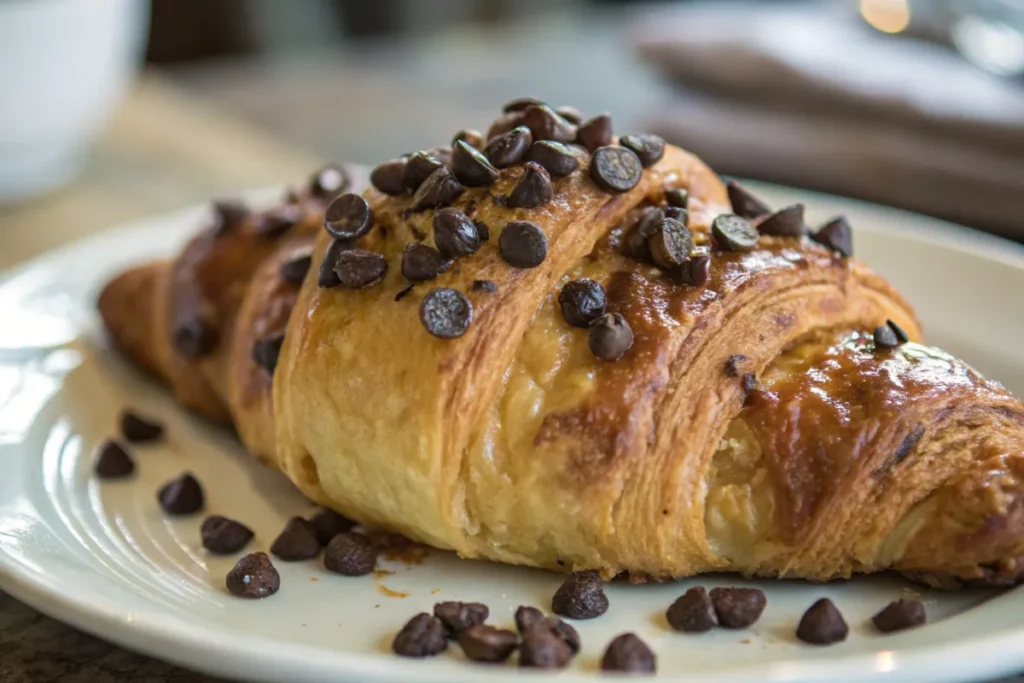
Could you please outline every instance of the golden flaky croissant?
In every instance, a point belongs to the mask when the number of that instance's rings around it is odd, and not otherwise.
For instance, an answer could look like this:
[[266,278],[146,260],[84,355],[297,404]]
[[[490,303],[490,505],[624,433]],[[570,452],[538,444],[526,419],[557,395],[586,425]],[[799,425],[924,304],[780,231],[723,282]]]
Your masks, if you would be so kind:
[[940,585],[1014,582],[1024,544],[1024,404],[942,351],[921,345],[916,316],[890,284],[851,257],[850,228],[841,218],[809,233],[799,205],[774,213],[738,185],[726,185],[699,159],[650,135],[614,137],[607,115],[583,121],[527,99],[510,104],[487,138],[466,130],[449,146],[394,159],[374,169],[368,190],[352,169],[329,167],[284,204],[259,213],[221,202],[214,221],[173,260],[141,266],[111,281],[100,298],[99,310],[119,347],[170,385],[183,405],[210,416],[232,420],[249,451],[282,471],[310,498],[356,520],[470,557],[563,570],[590,568],[660,579],[716,571],[822,580],[894,568]]

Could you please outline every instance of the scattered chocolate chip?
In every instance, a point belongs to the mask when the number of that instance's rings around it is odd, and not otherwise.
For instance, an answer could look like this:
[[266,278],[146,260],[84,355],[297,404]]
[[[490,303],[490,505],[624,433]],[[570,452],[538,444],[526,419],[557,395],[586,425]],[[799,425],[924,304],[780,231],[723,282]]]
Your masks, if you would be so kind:
[[335,268],[341,253],[355,248],[350,242],[339,240],[332,240],[327,249],[323,258],[318,275],[318,286],[322,288],[332,288],[340,285],[341,281],[336,272]]
[[759,237],[757,230],[745,219],[735,214],[721,214],[712,221],[712,234],[716,247],[721,250],[732,251],[747,251],[753,249],[757,246]]
[[559,295],[558,300],[563,317],[570,325],[578,327],[588,327],[592,321],[605,313],[606,298],[604,289],[601,284],[585,277],[568,282],[562,289]]
[[481,242],[477,226],[465,213],[455,207],[448,207],[437,211],[433,219],[434,242],[439,252],[450,259],[471,254],[479,249]]
[[552,611],[559,615],[575,619],[589,619],[597,617],[603,614],[607,611],[609,604],[608,600],[603,590],[603,585],[599,575],[596,570],[587,570],[573,573],[566,579],[553,596],[552,603]]
[[560,117],[574,125],[579,125],[583,119],[583,115],[580,110],[574,107],[566,105],[559,107],[554,110]]
[[615,361],[622,357],[632,346],[634,339],[632,330],[625,318],[619,313],[606,313],[590,323],[588,337],[588,344],[591,351],[596,357],[608,361]]
[[746,628],[758,621],[766,606],[766,597],[763,591],[758,589],[740,588],[715,588],[710,591],[710,597],[715,609],[720,625],[726,628],[739,629]]
[[544,101],[531,97],[523,97],[512,100],[504,105],[502,109],[503,113],[520,112],[536,105],[544,105]]
[[342,287],[353,289],[366,288],[379,282],[385,276],[387,269],[387,262],[382,255],[365,250],[356,248],[343,251],[338,254],[334,269]]
[[679,207],[669,206],[664,209],[665,217],[674,219],[688,227],[689,219],[689,215],[687,210]]
[[197,479],[189,473],[183,473],[179,477],[164,484],[158,491],[158,500],[163,510],[169,515],[176,516],[192,514],[201,510],[204,505],[204,494],[201,486]]
[[631,673],[654,673],[656,668],[656,659],[654,654],[648,646],[638,637],[632,633],[624,633],[613,639],[609,644],[602,659],[602,670]]
[[479,150],[483,149],[484,143],[484,138],[482,133],[474,129],[464,129],[459,131],[453,136],[452,143],[453,151],[457,146],[458,141],[464,142],[470,146]]
[[127,442],[135,444],[154,441],[162,438],[164,433],[163,425],[155,421],[128,410],[124,410],[120,416],[120,431]]
[[452,170],[459,182],[468,187],[480,187],[492,185],[497,178],[498,173],[485,156],[474,147],[462,140],[455,143],[452,159]]
[[665,143],[664,139],[657,135],[651,134],[628,134],[620,138],[619,144],[635,152],[645,168],[653,165],[660,161],[664,155],[665,149]]
[[94,470],[97,476],[103,479],[115,479],[127,477],[133,473],[135,469],[134,461],[124,448],[113,439],[108,439],[99,446],[95,459]]
[[264,239],[277,239],[286,233],[301,221],[305,213],[300,205],[289,204],[267,212],[262,215],[256,225],[256,233]]
[[435,603],[433,612],[436,617],[440,619],[445,628],[446,635],[450,638],[455,638],[464,630],[472,626],[483,624],[489,616],[489,608],[481,603],[468,603],[453,601]]
[[428,151],[419,151],[409,156],[406,160],[406,164],[403,179],[403,183],[406,189],[414,193],[432,173],[443,166],[442,161],[433,156]]
[[693,633],[706,632],[718,625],[718,618],[713,604],[705,588],[700,585],[689,589],[670,606],[666,613],[667,620],[671,627],[678,631]]
[[728,358],[725,364],[725,373],[728,377],[735,378],[740,377],[740,367],[748,360],[746,356],[741,354],[734,354]]
[[519,665],[523,667],[546,669],[560,669],[566,667],[572,659],[574,654],[572,650],[565,640],[549,628],[539,627],[528,628],[524,634],[520,644]]
[[892,328],[887,325],[881,325],[875,328],[873,335],[874,341],[876,348],[886,349],[895,347],[899,345],[899,340]]
[[579,126],[577,133],[577,142],[590,152],[612,144],[613,133],[612,120],[610,114],[601,114],[591,118]]
[[543,612],[537,608],[523,605],[517,608],[515,615],[515,623],[520,634],[524,634],[531,627],[538,623],[545,618]]
[[447,642],[442,624],[437,618],[425,613],[420,613],[411,619],[396,636],[392,645],[393,651],[400,656],[418,658],[437,655],[447,648]]
[[339,164],[329,164],[317,172],[310,180],[310,191],[313,196],[325,199],[330,199],[340,193],[348,186],[349,182],[348,176],[345,170]]
[[402,254],[401,271],[404,277],[413,282],[432,280],[451,266],[452,260],[445,257],[436,249],[427,245],[419,243],[411,243],[406,246]]
[[903,328],[890,319],[887,319],[886,323],[892,330],[901,344],[909,342],[910,340],[909,336]]
[[472,285],[472,291],[485,291],[489,293],[496,293],[498,290],[498,286],[495,282],[487,280],[475,280]]
[[285,561],[304,561],[315,557],[320,553],[321,545],[317,537],[316,530],[309,521],[301,517],[295,516],[288,520],[285,527],[273,542],[270,548],[271,554]]
[[481,242],[485,242],[489,241],[490,237],[489,229],[485,222],[479,220],[475,220],[474,224],[477,228],[478,234]]
[[518,268],[531,268],[536,267],[543,263],[547,255],[548,247],[546,235],[538,225],[527,221],[515,221],[507,224],[499,236],[499,251],[503,259],[509,264]]
[[757,229],[762,235],[769,235],[785,237],[802,237],[806,232],[806,227],[804,221],[804,204],[796,204],[785,208],[776,212],[758,224]]
[[472,321],[473,315],[472,304],[462,293],[450,288],[439,288],[429,292],[421,302],[419,314],[422,323],[429,333],[439,338],[448,339],[460,337],[465,333]]
[[734,213],[749,220],[771,213],[770,207],[750,193],[748,190],[736,181],[728,181],[727,186],[728,196]]
[[679,285],[692,286],[702,286],[707,283],[710,278],[710,257],[706,254],[698,254],[688,258],[676,269],[672,273],[674,281]]
[[553,191],[550,176],[546,169],[537,162],[526,162],[523,174],[515,187],[508,197],[506,205],[512,208],[536,208],[544,205],[553,199]]
[[301,285],[312,265],[312,252],[308,248],[294,253],[285,261],[280,266],[279,273],[283,280],[294,285]]
[[646,262],[652,260],[648,240],[655,231],[658,225],[665,217],[664,211],[657,207],[648,207],[634,226],[627,233],[624,242],[625,251],[629,255]]
[[518,646],[518,637],[515,632],[481,624],[467,628],[458,635],[458,642],[469,660],[483,662],[502,662],[508,659]]
[[755,374],[750,372],[743,374],[741,382],[743,390],[747,394],[749,394],[755,390],[758,384],[758,381]]
[[535,627],[545,627],[550,629],[554,634],[562,639],[569,647],[573,655],[578,654],[581,648],[581,642],[580,637],[576,629],[569,624],[555,616],[548,616],[543,618],[539,625],[535,625]]
[[413,212],[449,204],[463,192],[464,188],[458,181],[450,169],[442,166],[429,176],[423,183],[416,192],[410,207]]
[[253,346],[251,357],[254,362],[272,375],[276,367],[284,340],[284,333],[279,333],[262,338],[256,341]]
[[814,241],[839,254],[844,257],[849,257],[853,256],[852,231],[846,217],[837,217],[824,225],[817,231],[810,233],[809,237]]
[[531,130],[524,126],[517,126],[511,130],[491,140],[485,149],[485,155],[493,166],[500,169],[512,166],[524,160],[533,141]]
[[280,589],[280,575],[265,553],[259,552],[247,555],[239,560],[226,576],[226,587],[231,594],[240,597],[254,599],[261,599],[275,594]]
[[894,601],[872,617],[872,621],[877,629],[884,633],[898,631],[925,624],[927,620],[925,607],[921,601],[909,599],[899,599]]
[[324,557],[324,565],[327,570],[347,576],[362,576],[370,573],[376,568],[377,556],[376,549],[372,541],[364,535],[353,531],[349,531],[334,536],[327,544]]
[[686,209],[688,202],[689,194],[686,189],[676,188],[673,188],[665,190],[665,199],[667,204],[671,207],[676,207]]
[[226,235],[241,226],[251,213],[250,209],[240,200],[232,199],[220,199],[212,202],[215,225],[214,229],[217,236]]
[[545,140],[533,142],[528,152],[527,159],[540,165],[553,177],[563,177],[569,175],[578,168],[579,164],[577,155],[573,149],[561,143]]
[[653,232],[648,239],[648,245],[652,258],[657,265],[663,268],[670,269],[681,265],[689,256],[694,247],[693,239],[690,232],[685,225],[671,218],[665,218],[654,226]]
[[172,336],[172,344],[181,355],[189,359],[195,359],[209,354],[216,346],[218,336],[215,328],[198,314],[185,316],[177,320]]
[[355,526],[355,522],[332,510],[326,509],[321,509],[314,514],[309,520],[316,534],[317,539],[321,546],[326,546],[335,536],[349,531]]
[[822,598],[813,604],[802,617],[796,632],[798,638],[807,643],[819,645],[826,645],[845,640],[848,634],[848,627],[841,614],[832,601],[826,598]]
[[615,146],[604,146],[596,150],[593,154],[590,165],[590,176],[601,189],[608,192],[617,193],[626,192],[638,184],[642,175],[642,166],[638,157],[633,151],[623,147]]
[[352,193],[348,193],[337,196],[328,206],[325,214],[324,227],[334,237],[341,240],[354,240],[366,234],[372,228],[373,220],[373,213],[369,204],[362,196]]
[[534,140],[550,140],[558,142],[571,142],[575,139],[577,132],[577,127],[563,119],[547,105],[540,104],[531,106],[524,110],[520,124],[530,129]]
[[201,533],[202,546],[211,553],[217,555],[226,555],[238,552],[253,538],[254,534],[251,529],[239,522],[219,515],[213,515],[203,521],[200,529]]
[[370,174],[370,182],[380,192],[390,195],[400,195],[406,191],[405,174],[408,161],[405,157],[387,161],[375,167]]

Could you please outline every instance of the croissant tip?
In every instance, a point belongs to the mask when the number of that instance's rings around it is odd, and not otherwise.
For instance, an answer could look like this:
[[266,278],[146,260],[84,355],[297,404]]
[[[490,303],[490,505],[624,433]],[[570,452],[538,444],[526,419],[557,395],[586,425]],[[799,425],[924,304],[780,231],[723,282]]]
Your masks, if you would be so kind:
[[97,300],[97,308],[111,339],[132,361],[151,373],[160,374],[160,366],[156,352],[151,307],[155,297],[154,292],[162,264],[151,263],[130,269],[118,275],[104,286]]

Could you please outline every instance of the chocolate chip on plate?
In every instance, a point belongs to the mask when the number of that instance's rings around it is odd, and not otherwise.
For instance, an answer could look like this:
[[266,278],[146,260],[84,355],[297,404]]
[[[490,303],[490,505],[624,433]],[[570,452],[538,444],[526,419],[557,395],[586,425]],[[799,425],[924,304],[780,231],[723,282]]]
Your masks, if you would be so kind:
[[734,214],[723,214],[716,217],[712,223],[712,234],[716,247],[721,250],[732,251],[746,251],[754,249],[758,245],[759,236],[757,231],[746,219]]
[[679,285],[692,286],[702,286],[707,283],[710,278],[710,257],[706,254],[698,254],[688,258],[677,268],[672,273],[674,281]]
[[512,166],[524,160],[533,141],[531,130],[524,126],[518,126],[495,138],[488,143],[485,149],[485,155],[493,166],[500,169]]
[[191,359],[199,358],[208,354],[216,347],[218,336],[217,331],[214,326],[197,312],[190,315],[184,315],[176,320],[172,336],[172,344],[179,353],[186,358]]
[[667,621],[674,630],[692,633],[706,632],[718,625],[718,618],[713,604],[704,586],[697,586],[689,589],[672,604],[666,612]]
[[379,191],[388,195],[400,195],[407,191],[404,178],[407,164],[407,158],[391,159],[378,165],[370,173],[370,183]]
[[324,565],[327,570],[347,576],[361,576],[371,573],[375,569],[377,560],[377,551],[372,541],[364,535],[353,531],[349,531],[334,536],[326,546],[324,558]]
[[487,625],[481,624],[467,628],[458,635],[458,642],[469,660],[483,662],[503,662],[508,659],[518,646],[518,637],[515,632]]
[[652,650],[639,637],[632,633],[624,633],[613,639],[609,644],[602,659],[601,666],[603,671],[609,671],[631,673],[654,673],[656,668],[656,658]]
[[521,124],[530,129],[534,140],[550,140],[558,142],[571,142],[575,139],[577,132],[577,127],[561,117],[552,109],[546,105],[539,104],[528,107],[524,110],[522,115]]
[[613,133],[612,120],[610,114],[601,114],[591,118],[579,126],[577,133],[577,142],[590,152],[612,144]]
[[804,221],[804,204],[796,204],[784,208],[776,212],[758,224],[757,229],[762,235],[769,235],[785,237],[800,237],[805,234],[807,230]]
[[222,236],[234,231],[236,228],[240,227],[249,216],[251,211],[244,203],[236,199],[219,199],[212,202],[215,225],[214,229],[217,236]]
[[524,171],[513,191],[508,196],[506,205],[511,208],[537,208],[546,204],[553,198],[553,190],[549,173],[544,167],[537,163],[531,161],[525,163]]
[[403,182],[406,189],[411,192],[415,192],[429,176],[444,165],[441,160],[432,155],[427,151],[419,151],[406,158],[406,163],[404,171]]
[[365,250],[357,248],[343,251],[338,254],[334,269],[343,288],[358,289],[369,287],[379,282],[385,276],[387,269],[387,262],[382,255]]
[[162,438],[164,433],[163,425],[151,419],[142,416],[129,410],[124,410],[120,416],[120,431],[127,442],[135,444],[154,441]]
[[634,152],[624,147],[616,146],[604,146],[594,151],[590,164],[590,176],[601,189],[608,192],[617,193],[627,192],[638,184],[642,176],[642,166],[640,160]]
[[498,291],[498,284],[489,280],[474,280],[472,287],[472,291],[484,291],[490,293],[494,293]]
[[542,264],[547,256],[548,244],[546,235],[538,225],[528,221],[516,221],[506,224],[499,237],[499,251],[503,259],[509,264],[518,268],[533,268]]
[[591,351],[598,358],[608,361],[615,361],[622,357],[632,346],[634,339],[634,335],[630,326],[624,317],[617,313],[607,313],[590,322],[588,337],[588,344]]
[[648,240],[648,245],[652,258],[657,265],[663,268],[670,269],[681,265],[689,256],[694,247],[693,238],[687,227],[677,220],[670,218],[664,218],[656,224]]
[[927,618],[924,604],[920,601],[911,599],[899,599],[892,602],[872,617],[872,621],[877,629],[884,633],[894,632],[926,624]]
[[473,319],[473,308],[471,303],[462,293],[450,288],[440,288],[430,291],[422,300],[419,311],[420,319],[427,331],[434,336],[444,339],[456,338],[462,336],[467,330]]
[[725,367],[725,373],[728,377],[735,378],[740,377],[740,369],[748,360],[746,356],[742,354],[733,354],[726,360]]
[[295,252],[286,260],[282,263],[279,269],[279,273],[283,280],[294,285],[301,285],[312,265],[312,253],[310,249],[303,249]]
[[297,515],[289,519],[285,527],[273,542],[270,548],[271,554],[285,561],[298,561],[307,560],[315,557],[320,553],[321,545],[317,536],[316,530],[309,521]]
[[451,266],[452,260],[442,255],[437,249],[421,243],[410,243],[404,248],[401,263],[401,271],[404,277],[413,282],[432,280]]
[[887,349],[899,346],[900,342],[894,330],[887,324],[878,326],[874,329],[873,336],[875,347],[881,349]]
[[275,594],[280,589],[280,575],[265,553],[259,552],[247,555],[239,560],[226,576],[226,586],[229,592],[235,596],[252,599],[261,599]]
[[441,622],[435,617],[426,613],[420,613],[411,619],[399,632],[394,639],[392,646],[393,651],[400,656],[419,658],[436,655],[446,649],[447,642]]
[[715,588],[710,591],[710,597],[715,609],[720,625],[726,628],[738,629],[747,628],[758,620],[766,607],[766,597],[764,592],[758,589],[742,588]]
[[204,495],[201,485],[194,476],[186,472],[177,478],[166,483],[158,490],[158,500],[165,513],[175,516],[188,515],[200,511],[204,505]]
[[538,623],[546,617],[540,609],[530,606],[523,605],[518,607],[515,613],[515,623],[520,634],[525,634],[526,630]]
[[664,139],[657,135],[651,134],[628,134],[620,138],[619,144],[635,152],[645,168],[653,165],[660,161],[664,155],[665,149],[665,143]]
[[728,181],[727,186],[728,196],[734,213],[749,220],[771,213],[770,207],[750,193],[748,190],[736,181]]
[[94,468],[96,475],[103,479],[115,479],[127,477],[133,473],[135,469],[134,461],[124,448],[116,440],[108,439],[99,446],[96,453]]
[[468,143],[460,140],[455,142],[452,157],[452,170],[460,183],[468,187],[482,187],[492,185],[498,176],[498,172],[482,153]]
[[581,647],[579,634],[572,626],[555,616],[545,616],[541,610],[531,606],[520,606],[515,613],[515,620],[517,628],[521,635],[525,635],[530,628],[544,628],[553,631],[556,635],[564,640],[574,654],[578,653]]
[[560,669],[566,667],[571,661],[574,655],[573,651],[564,639],[549,628],[539,627],[528,628],[524,634],[520,644],[519,665],[523,667],[546,669]]
[[578,157],[574,150],[564,144],[552,141],[544,140],[534,142],[529,150],[527,159],[540,164],[552,177],[562,177],[567,176],[577,169],[579,165]]
[[310,180],[310,191],[313,196],[325,199],[330,199],[343,191],[349,185],[349,179],[346,171],[339,164],[329,164],[318,171]]
[[200,529],[201,533],[202,546],[211,553],[217,555],[224,555],[236,553],[244,547],[253,538],[254,534],[251,529],[239,522],[219,515],[212,515],[203,521]]
[[326,546],[332,538],[338,535],[349,531],[355,526],[355,522],[332,510],[326,509],[321,509],[308,519],[315,531],[318,540],[321,546]]
[[437,211],[433,219],[434,242],[439,252],[450,259],[471,254],[479,249],[481,241],[477,226],[464,212],[457,208],[449,207]]
[[463,630],[473,626],[483,624],[489,616],[489,608],[481,603],[467,603],[455,601],[449,601],[434,604],[433,614],[444,624],[447,636],[451,638],[457,637]]
[[603,584],[597,571],[593,570],[574,572],[566,579],[553,596],[552,603],[552,611],[561,616],[576,619],[589,619],[597,617],[603,614],[607,611],[609,604],[608,600],[603,590]]
[[413,212],[449,204],[465,190],[449,168],[442,166],[429,176],[415,193],[410,208]]
[[579,125],[583,120],[583,113],[578,109],[568,105],[556,107],[555,113],[565,120],[574,125]]
[[284,333],[277,333],[261,338],[254,343],[252,351],[252,358],[255,363],[272,375],[275,371],[276,367],[284,340]]
[[570,325],[578,327],[588,327],[593,320],[605,313],[606,298],[604,289],[601,284],[591,279],[579,278],[568,283],[564,286],[559,294],[558,300],[563,317]]
[[334,237],[341,240],[354,240],[364,235],[372,228],[373,220],[373,212],[367,201],[362,196],[352,193],[348,193],[337,196],[328,206],[325,214],[324,227]]
[[502,110],[504,113],[515,112],[520,112],[527,109],[532,106],[543,105],[543,101],[539,99],[531,97],[523,97],[514,99],[508,102],[503,106]]
[[270,239],[275,239],[282,236],[301,221],[305,215],[301,206],[295,205],[285,205],[263,214],[256,225],[256,233],[263,238]]
[[454,152],[458,142],[464,142],[470,146],[479,150],[483,148],[484,142],[484,138],[482,133],[474,129],[462,129],[454,135],[451,143]]
[[853,256],[852,233],[850,225],[845,217],[840,216],[830,221],[809,235],[812,240],[820,244],[844,257],[849,257]]
[[680,188],[673,188],[665,190],[665,199],[668,206],[686,209],[687,207],[689,195],[688,190]]
[[827,598],[822,598],[813,604],[802,617],[796,632],[797,637],[804,642],[817,645],[826,645],[845,640],[848,634],[848,626],[836,606]]
[[341,281],[335,269],[341,253],[355,248],[351,242],[334,239],[329,245],[322,260],[318,275],[318,286],[322,288],[332,288],[340,285]]

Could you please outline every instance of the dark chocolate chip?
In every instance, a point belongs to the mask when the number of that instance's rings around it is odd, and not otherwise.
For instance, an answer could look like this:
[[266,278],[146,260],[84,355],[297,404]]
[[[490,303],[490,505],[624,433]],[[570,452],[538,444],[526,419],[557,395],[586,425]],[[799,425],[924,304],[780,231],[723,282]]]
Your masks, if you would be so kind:
[[688,202],[689,194],[686,189],[676,188],[673,188],[665,190],[665,199],[667,204],[672,207],[676,207],[686,209]]
[[628,191],[638,184],[642,176],[642,166],[640,160],[633,151],[623,147],[615,146],[604,146],[596,150],[593,154],[590,165],[590,176],[601,189],[608,192],[619,193]]
[[748,588],[715,588],[710,591],[710,597],[715,609],[720,625],[726,628],[739,629],[746,628],[758,621],[766,606],[766,596],[762,590]]
[[352,193],[346,193],[335,198],[326,209],[324,227],[334,237],[341,240],[355,240],[369,232],[373,224],[373,213],[369,204],[362,196]]
[[553,198],[553,190],[549,173],[544,167],[537,163],[530,161],[525,164],[524,171],[519,181],[507,199],[506,206],[513,208],[537,208],[546,204]]
[[769,235],[785,237],[802,237],[807,231],[804,221],[804,204],[796,204],[785,208],[776,212],[758,224],[757,229],[762,235]]
[[589,619],[598,617],[607,611],[609,604],[599,574],[593,570],[587,570],[574,573],[567,578],[555,593],[552,600],[552,611],[561,616],[576,619]]
[[268,239],[277,239],[286,233],[302,220],[304,212],[300,205],[289,204],[267,212],[261,216],[256,225],[256,232],[262,237]]
[[732,209],[735,214],[747,219],[753,219],[771,213],[770,207],[750,193],[748,190],[736,181],[729,181],[727,185],[727,190]]
[[634,339],[634,335],[631,328],[626,320],[620,313],[606,313],[590,323],[588,337],[588,344],[591,351],[598,358],[608,361],[615,361],[622,357],[632,346]]
[[530,129],[534,140],[550,140],[558,142],[571,142],[575,139],[577,132],[577,127],[563,119],[552,109],[545,104],[530,106],[524,112],[520,123]]
[[121,412],[120,421],[120,430],[125,440],[131,443],[140,443],[149,442],[161,439],[164,433],[163,425],[155,421],[128,410]]
[[298,516],[289,519],[285,527],[273,542],[270,548],[271,554],[285,561],[301,561],[313,558],[319,554],[321,546],[317,536],[316,530],[309,521]]
[[674,219],[688,227],[689,215],[687,210],[679,207],[669,206],[664,209],[665,216]]
[[518,637],[515,632],[481,624],[464,629],[458,636],[458,642],[469,660],[483,662],[503,662],[508,659],[518,646]]
[[380,192],[390,195],[400,195],[406,191],[405,174],[408,161],[405,157],[387,161],[375,167],[370,174],[371,184]]
[[593,280],[585,278],[569,281],[561,290],[558,300],[563,317],[570,325],[578,327],[588,327],[593,320],[605,313],[606,298],[604,289],[601,284]]
[[578,157],[573,149],[561,143],[544,140],[534,142],[530,148],[527,156],[528,160],[540,164],[552,177],[563,177],[569,175],[579,167]]
[[728,358],[725,364],[725,374],[729,377],[736,378],[740,376],[740,367],[747,362],[747,356],[740,354],[734,354]]
[[486,138],[488,143],[498,137],[519,126],[522,116],[522,111],[505,113],[500,116],[494,121],[488,129]]
[[377,560],[377,551],[372,541],[364,535],[353,531],[349,531],[334,536],[327,544],[324,557],[324,565],[327,570],[347,576],[361,576],[369,574],[375,569]]
[[276,367],[284,340],[284,333],[280,333],[261,338],[254,343],[252,351],[252,360],[258,365],[272,375],[275,371]]
[[298,285],[302,284],[312,265],[312,252],[308,248],[294,253],[285,261],[280,266],[279,272],[283,280],[291,284]]
[[419,313],[421,322],[429,333],[439,338],[448,339],[460,337],[465,333],[472,321],[473,315],[472,304],[462,293],[450,288],[441,288],[430,291],[421,302]]
[[317,172],[310,180],[310,191],[313,196],[325,199],[330,199],[343,191],[350,184],[347,172],[339,164],[329,164]]
[[524,160],[533,141],[531,130],[524,126],[518,126],[495,138],[489,142],[485,150],[485,155],[493,166],[500,169],[512,166]]
[[200,527],[202,546],[211,553],[215,555],[226,555],[238,552],[253,538],[254,534],[251,529],[239,522],[219,515],[214,515],[205,519]]
[[555,635],[561,638],[569,647],[573,655],[578,654],[581,648],[581,642],[580,637],[576,629],[566,622],[554,616],[547,616],[541,621],[540,626],[548,628],[553,631]]
[[100,445],[96,452],[94,470],[97,476],[103,479],[115,479],[127,477],[135,471],[135,465],[133,459],[119,443],[112,439],[108,439]]
[[332,240],[327,249],[323,258],[318,275],[318,286],[322,288],[332,288],[340,285],[341,281],[337,274],[335,268],[341,253],[355,248],[351,242],[340,240]]
[[515,623],[520,634],[525,634],[527,630],[545,618],[544,613],[537,608],[523,605],[517,608],[515,615]]
[[507,224],[502,231],[499,237],[499,251],[503,259],[509,264],[518,268],[533,268],[542,264],[547,256],[548,248],[547,237],[541,228],[537,225],[528,221],[515,221]]
[[630,229],[625,238],[624,245],[627,254],[645,262],[652,260],[648,240],[655,231],[658,225],[665,217],[664,211],[657,207],[648,207],[634,226]]
[[502,110],[504,113],[515,112],[520,112],[537,105],[543,105],[544,101],[531,97],[522,97],[510,101],[503,106]]
[[334,268],[342,287],[353,289],[366,288],[379,282],[385,276],[387,269],[387,262],[382,255],[362,249],[349,249],[339,253]]
[[846,218],[841,216],[829,221],[818,230],[809,234],[812,240],[839,254],[844,257],[849,257],[853,256],[852,231]]
[[927,620],[925,607],[921,601],[909,599],[899,599],[894,601],[872,617],[872,622],[879,631],[886,633],[902,630],[925,624]]
[[452,159],[453,149],[451,146],[446,145],[433,148],[427,151],[428,154],[438,160],[444,165],[449,166]]
[[610,671],[632,673],[654,673],[656,668],[656,659],[653,652],[639,637],[632,633],[624,633],[613,639],[609,644],[603,656],[601,666],[603,671]]
[[406,164],[403,179],[403,183],[406,189],[414,193],[432,173],[443,166],[442,161],[426,151],[419,151],[409,156],[406,160]]
[[189,359],[195,359],[209,354],[216,346],[218,336],[215,328],[200,315],[196,313],[195,315],[185,316],[177,320],[172,336],[172,344],[181,355]]
[[399,632],[393,641],[392,648],[395,653],[405,657],[420,658],[437,655],[447,648],[447,642],[441,622],[435,617],[426,613],[420,613],[411,619]]
[[706,284],[710,278],[710,257],[706,254],[698,254],[688,258],[676,269],[672,273],[674,281],[678,284],[688,286],[702,286]]
[[456,141],[452,157],[452,170],[459,182],[468,187],[480,187],[492,185],[497,178],[498,173],[485,156],[474,147],[463,141]]
[[681,265],[689,256],[694,247],[692,236],[687,227],[675,219],[665,218],[654,226],[653,232],[648,239],[648,245],[652,258],[657,265],[663,268],[670,269]]
[[890,325],[886,324],[875,327],[873,337],[876,348],[882,348],[884,349],[893,348],[900,345],[900,341],[896,333]]
[[213,202],[213,209],[215,225],[214,229],[217,236],[223,236],[232,232],[242,225],[252,212],[242,201],[235,199],[220,199]]
[[567,106],[561,106],[555,109],[555,113],[565,120],[574,125],[579,125],[583,120],[583,115],[581,111],[574,107],[566,105]]
[[416,192],[410,207],[413,212],[449,204],[463,192],[464,188],[458,181],[450,169],[442,166],[429,176],[423,183]]
[[204,505],[204,494],[201,486],[197,479],[189,473],[183,473],[179,477],[164,484],[158,491],[158,500],[165,513],[174,516],[188,515],[200,511]]
[[574,653],[565,640],[549,628],[539,627],[528,628],[524,634],[520,644],[519,665],[523,667],[546,669],[560,669],[566,667],[572,660]]
[[475,280],[472,285],[472,291],[485,291],[489,293],[496,293],[498,290],[498,286],[495,282],[487,280]]
[[459,131],[453,136],[452,143],[453,150],[457,147],[457,143],[461,141],[478,150],[482,150],[484,145],[484,139],[482,133],[474,129],[464,129]]
[[445,257],[436,249],[427,245],[419,243],[411,243],[406,246],[402,254],[401,271],[404,277],[413,282],[432,280],[451,266],[452,260]]
[[619,144],[635,152],[645,168],[653,165],[660,161],[664,155],[665,149],[665,143],[664,139],[657,135],[651,134],[628,134],[620,138]]
[[746,251],[754,249],[758,245],[759,236],[757,231],[746,219],[734,214],[723,214],[716,217],[712,223],[712,234],[716,248],[728,251]]
[[479,220],[475,220],[474,224],[477,228],[478,233],[481,242],[485,242],[489,241],[490,237],[490,232],[488,227],[485,222]]
[[909,336],[903,328],[890,319],[887,319],[887,324],[892,330],[901,344],[909,342],[910,340]]
[[817,645],[826,645],[845,640],[848,634],[848,627],[841,614],[832,601],[826,598],[822,598],[813,604],[805,613],[800,620],[796,633],[797,637],[804,642]]
[[590,152],[612,144],[613,134],[612,120],[610,114],[601,114],[591,118],[579,126],[577,133],[577,142]]
[[673,629],[684,632],[693,633],[706,632],[718,625],[718,618],[711,600],[705,588],[700,585],[689,589],[670,606],[666,613],[667,621]]
[[229,592],[235,596],[252,599],[261,599],[275,594],[280,589],[280,575],[265,553],[259,552],[247,555],[239,560],[226,576],[226,586]]
[[463,211],[453,207],[448,207],[437,211],[433,219],[434,242],[439,252],[446,257],[454,258],[471,254],[479,249],[481,242],[477,226]]
[[749,394],[755,390],[758,384],[758,381],[755,374],[750,372],[743,374],[741,382],[743,390],[747,394]]
[[483,624],[489,616],[489,608],[481,603],[467,603],[455,601],[435,603],[433,612],[436,617],[440,619],[445,628],[446,634],[449,638],[455,638],[464,630],[472,626]]
[[396,302],[400,301],[410,294],[414,290],[415,283],[409,283],[401,289],[396,293],[393,300]]
[[315,531],[317,539],[321,546],[326,546],[335,536],[349,531],[355,526],[355,522],[332,510],[326,509],[321,509],[312,516],[309,521]]

